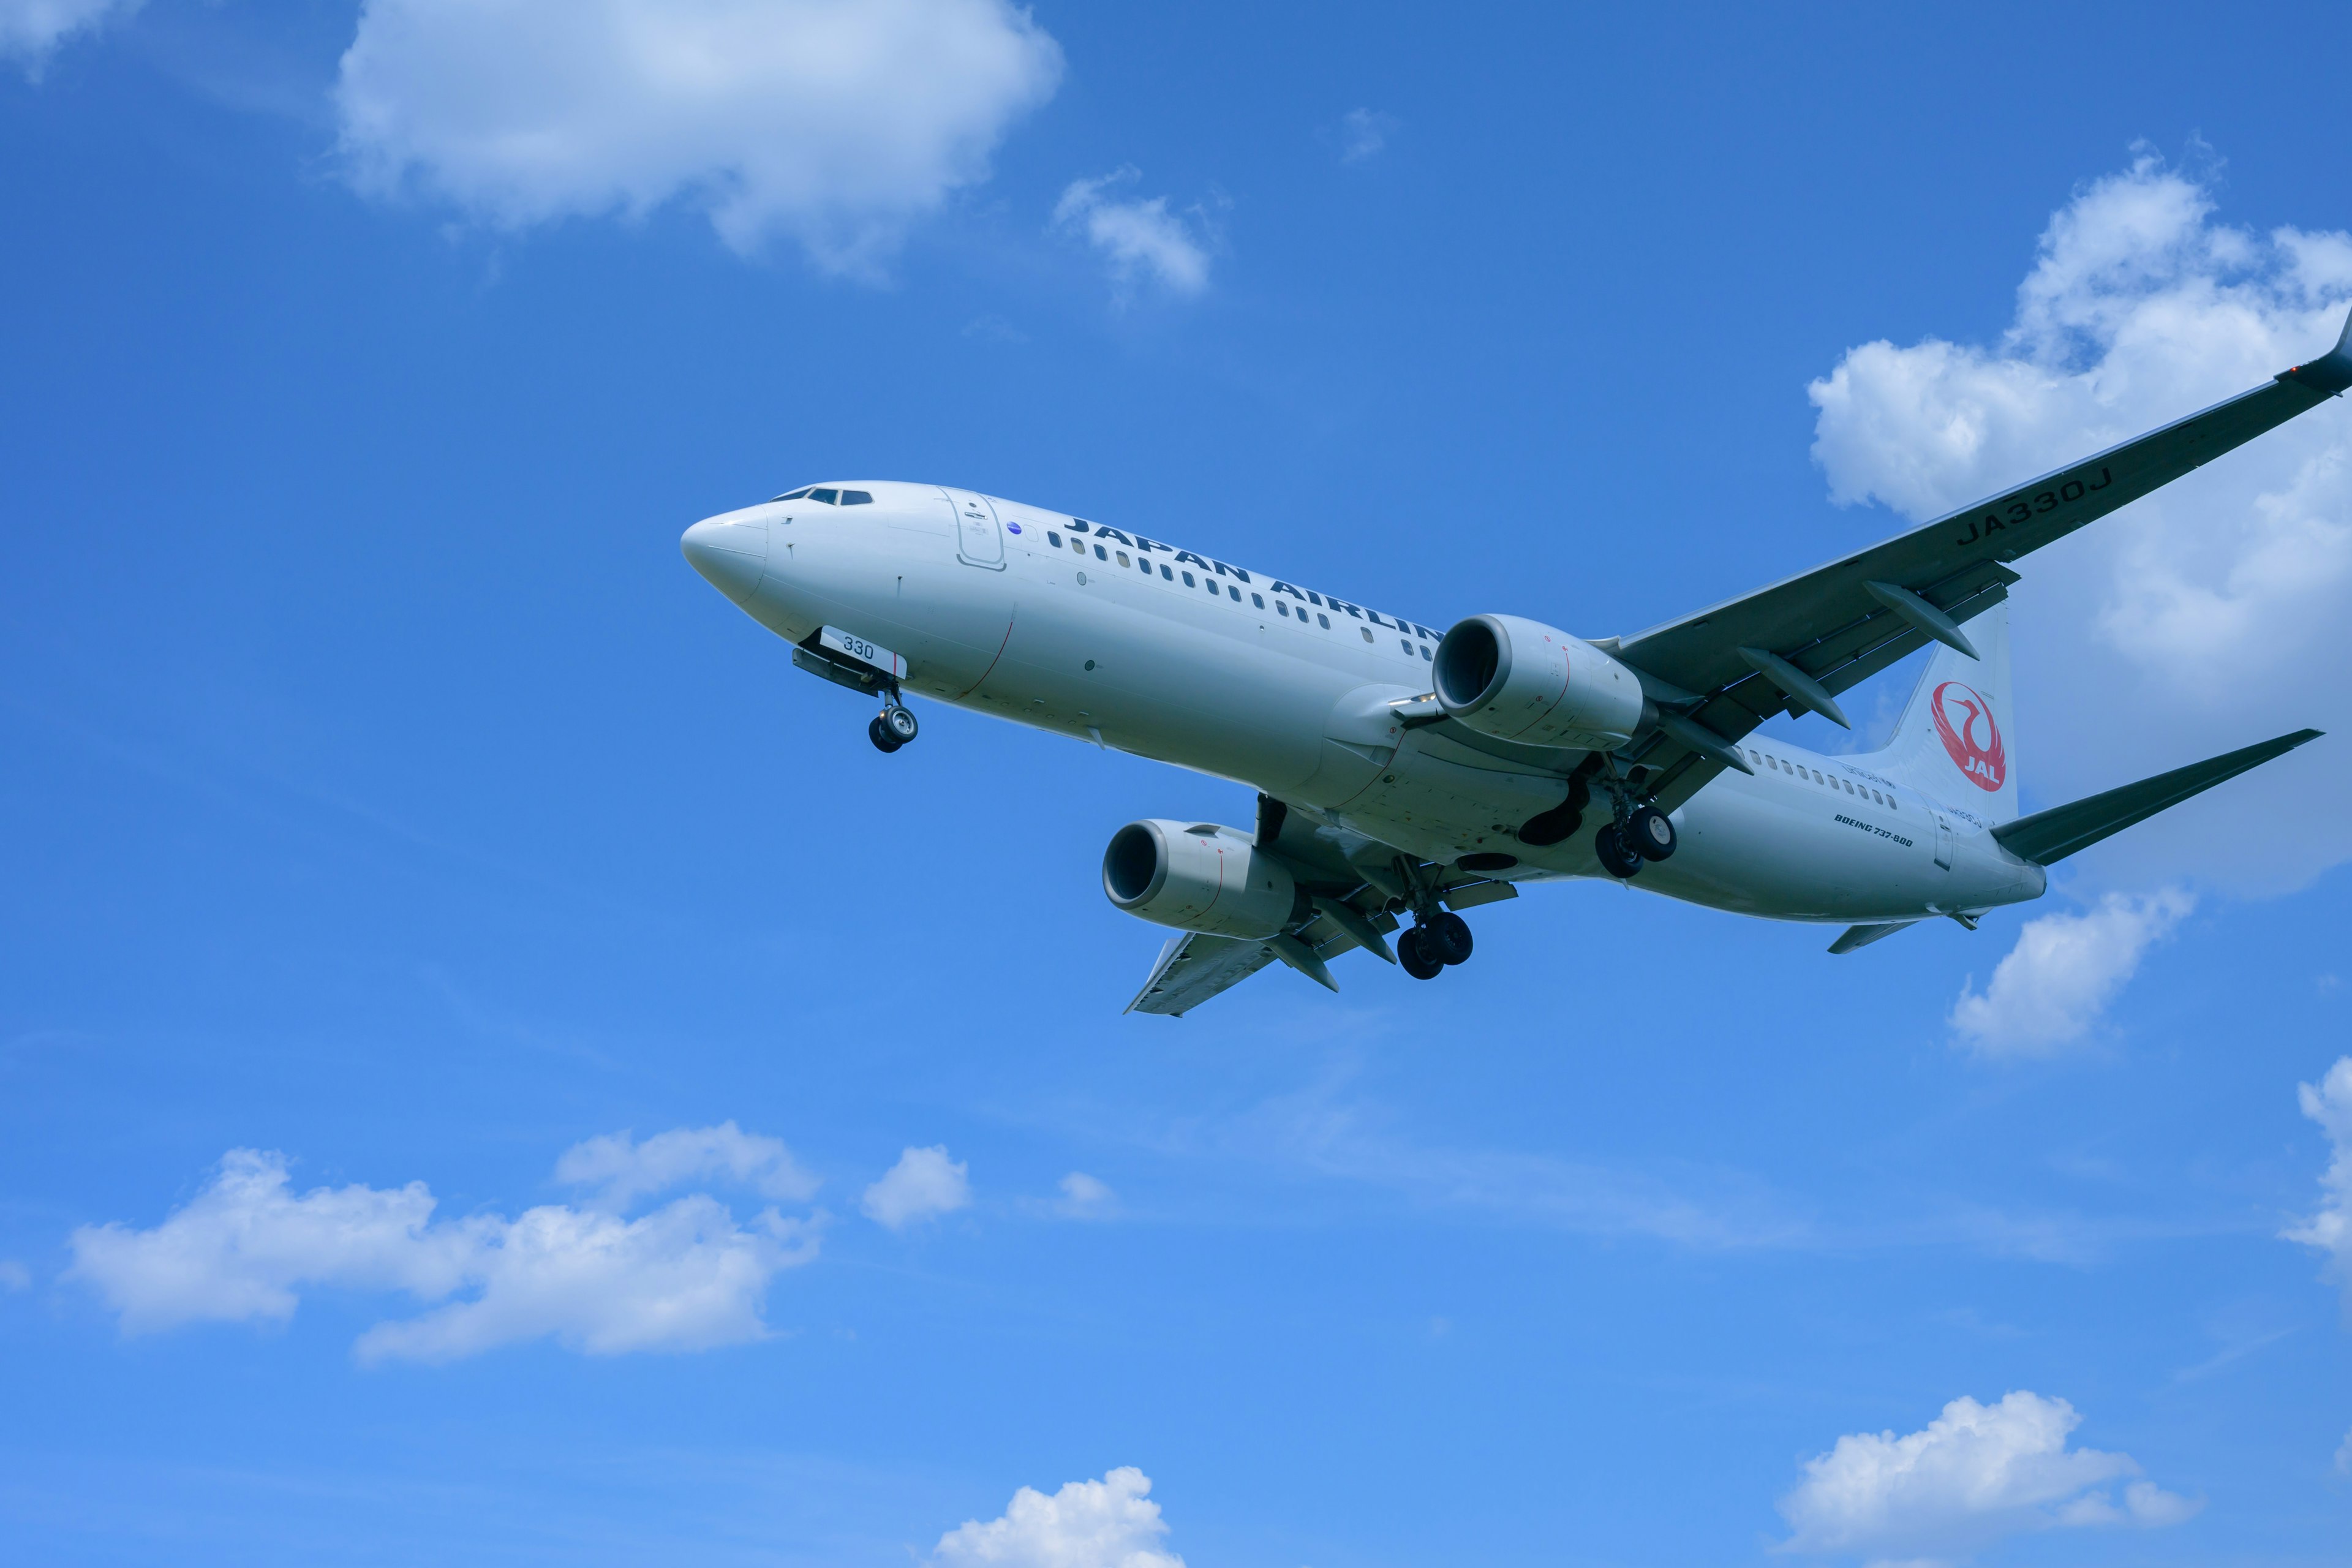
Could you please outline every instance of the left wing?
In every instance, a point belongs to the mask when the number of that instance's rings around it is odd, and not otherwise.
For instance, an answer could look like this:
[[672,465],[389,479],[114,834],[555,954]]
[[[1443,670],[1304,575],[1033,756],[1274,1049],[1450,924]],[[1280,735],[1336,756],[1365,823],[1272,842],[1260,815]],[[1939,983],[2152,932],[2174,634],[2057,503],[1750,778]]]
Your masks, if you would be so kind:
[[1631,637],[1596,643],[1643,675],[1646,694],[1674,719],[1632,757],[1662,776],[1650,790],[1666,810],[1686,799],[1724,767],[1732,742],[1780,712],[1818,711],[1843,724],[1833,697],[1935,639],[1973,654],[1959,624],[2001,599],[2019,576],[2006,564],[2141,497],[2352,387],[2352,317],[2333,350],[2321,359],[2281,373],[2265,385],[1896,537],[1770,586]]
[[[1363,947],[1394,963],[1384,938],[1400,928],[1391,906],[1402,901],[1402,853],[1375,840],[1319,825],[1273,796],[1260,795],[1255,842],[1289,864],[1317,906],[1313,917],[1282,935],[1256,940],[1184,932],[1168,940],[1143,986],[1125,1011],[1179,1016],[1278,960],[1336,992],[1327,963],[1352,948]],[[1412,873],[1433,883],[1437,898],[1449,909],[1466,909],[1517,896],[1515,884],[1440,866],[1416,865]]]
[[1186,932],[1168,940],[1143,987],[1125,1011],[1177,1016],[1251,975],[1276,960],[1272,948],[1264,942]]

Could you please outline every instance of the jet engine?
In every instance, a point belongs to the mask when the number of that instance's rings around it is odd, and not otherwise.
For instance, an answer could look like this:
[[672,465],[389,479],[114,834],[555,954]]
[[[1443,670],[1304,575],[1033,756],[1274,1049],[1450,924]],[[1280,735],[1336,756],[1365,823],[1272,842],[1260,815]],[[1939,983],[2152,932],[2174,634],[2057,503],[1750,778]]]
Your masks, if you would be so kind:
[[1559,630],[1514,616],[1481,615],[1460,621],[1445,634],[1433,658],[1435,697],[1449,717],[1488,736],[1536,746],[1592,750],[1612,749],[1625,743],[1641,725],[1644,699],[1634,673],[1596,647]]
[[1115,834],[1105,854],[1102,875],[1106,892],[1115,906],[1148,921],[1183,931],[1245,939],[1265,938],[1279,934],[1312,914],[1312,905],[1286,866],[1256,847],[1251,837],[1229,826],[1148,819],[1129,824]]

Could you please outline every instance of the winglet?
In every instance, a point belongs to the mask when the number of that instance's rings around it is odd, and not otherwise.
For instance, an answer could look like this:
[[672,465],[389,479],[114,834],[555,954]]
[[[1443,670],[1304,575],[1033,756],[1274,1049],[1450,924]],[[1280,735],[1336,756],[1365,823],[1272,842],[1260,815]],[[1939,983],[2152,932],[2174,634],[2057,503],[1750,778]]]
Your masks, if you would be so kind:
[[2311,390],[2331,395],[2337,395],[2352,387],[2352,313],[2347,313],[2346,324],[2334,349],[2323,358],[2282,373],[2276,379],[2294,382]]

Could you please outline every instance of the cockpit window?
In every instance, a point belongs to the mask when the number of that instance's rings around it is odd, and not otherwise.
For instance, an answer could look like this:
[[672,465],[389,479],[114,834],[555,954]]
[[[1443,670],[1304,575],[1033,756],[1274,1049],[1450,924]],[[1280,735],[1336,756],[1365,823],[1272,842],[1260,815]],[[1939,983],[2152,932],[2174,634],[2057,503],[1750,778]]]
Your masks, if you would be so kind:
[[841,492],[841,505],[872,504],[873,498],[870,492],[855,489],[845,489]]
[[772,499],[775,501],[793,500],[807,497],[811,492],[809,488],[805,487]]
[[818,488],[808,491],[809,499],[827,504],[838,504],[839,492],[835,489]]

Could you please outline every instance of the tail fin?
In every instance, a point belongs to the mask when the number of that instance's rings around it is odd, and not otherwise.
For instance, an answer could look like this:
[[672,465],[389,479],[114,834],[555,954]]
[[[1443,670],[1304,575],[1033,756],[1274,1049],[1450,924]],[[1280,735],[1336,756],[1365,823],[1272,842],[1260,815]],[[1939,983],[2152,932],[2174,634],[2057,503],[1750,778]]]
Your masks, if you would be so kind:
[[1994,822],[2008,822],[2018,816],[2017,761],[2011,719],[2013,711],[2007,605],[1999,602],[1967,621],[1964,631],[1981,658],[1976,659],[1939,644],[1904,712],[1891,742],[1873,759],[1884,773],[1935,799],[1980,813]]

